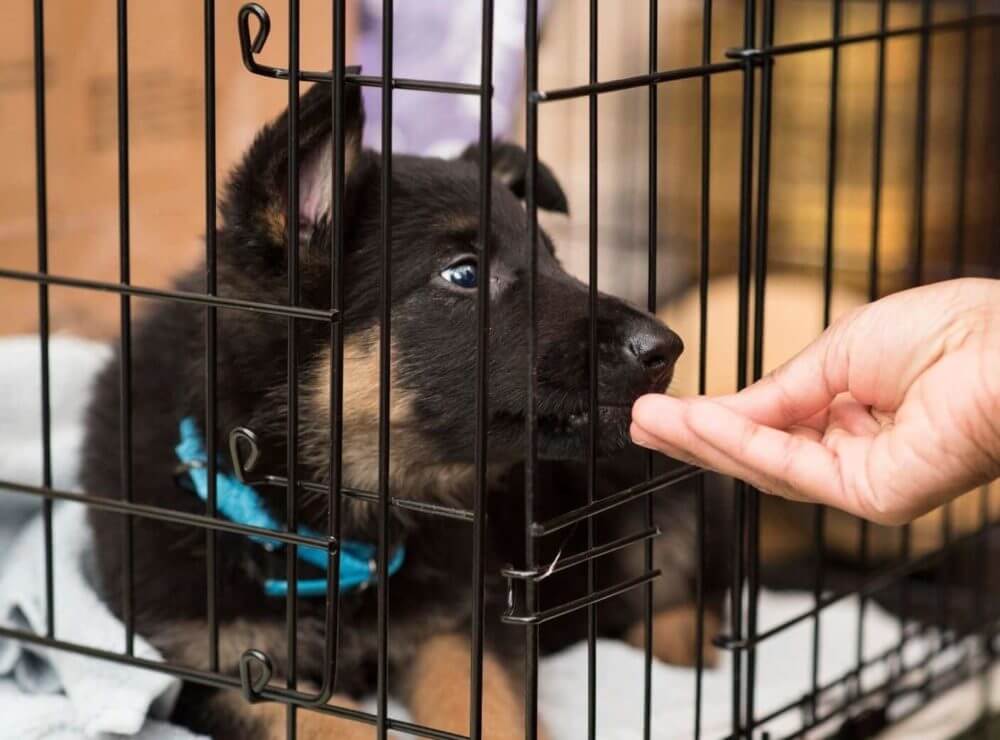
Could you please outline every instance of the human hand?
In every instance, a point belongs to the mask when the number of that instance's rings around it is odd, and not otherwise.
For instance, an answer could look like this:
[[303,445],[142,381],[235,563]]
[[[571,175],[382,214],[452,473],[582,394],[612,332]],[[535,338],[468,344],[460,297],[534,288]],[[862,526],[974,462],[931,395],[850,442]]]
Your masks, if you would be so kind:
[[1000,476],[1000,280],[960,279],[900,292],[847,314],[792,360],[737,395],[680,399],[657,394],[641,397],[633,407],[631,434],[635,443],[744,480],[763,491],[791,499],[830,505],[881,524],[903,524],[964,492]]

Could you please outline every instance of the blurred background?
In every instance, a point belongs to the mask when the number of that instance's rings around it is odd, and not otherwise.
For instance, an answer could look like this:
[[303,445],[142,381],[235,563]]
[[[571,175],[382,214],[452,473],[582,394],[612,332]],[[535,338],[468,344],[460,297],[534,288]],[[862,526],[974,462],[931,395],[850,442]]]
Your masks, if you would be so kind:
[[[204,250],[204,114],[202,8],[198,3],[133,3],[129,18],[131,252],[134,283],[163,287],[177,270],[196,265]],[[55,273],[105,280],[117,280],[119,239],[115,3],[105,2],[51,5],[46,20],[50,269]],[[831,51],[822,50],[779,58],[775,71],[769,258],[771,267],[817,278],[823,266]],[[602,288],[643,302],[646,282],[648,155],[648,90],[639,88],[599,96],[598,215]],[[37,265],[31,3],[19,2],[6,9],[0,42],[0,266],[28,271]],[[701,214],[701,79],[659,85],[658,225],[659,285],[667,298],[697,277]],[[842,47],[834,247],[837,286],[866,288],[870,247],[876,42]],[[888,40],[880,256],[884,292],[906,285],[914,238],[914,173],[919,36],[909,35]],[[926,278],[948,276],[956,234],[964,31],[932,34],[927,142]],[[973,32],[965,215],[965,272],[987,274],[997,258],[998,151],[997,30],[987,26]],[[236,30],[237,0],[218,0],[217,9],[218,174],[221,181],[261,124],[282,110],[288,95],[283,84],[249,74],[241,65]],[[570,267],[584,273],[588,227],[588,101],[583,99],[541,106],[540,151],[570,194],[571,218],[547,220]],[[711,93],[710,269],[714,276],[733,273],[737,248],[741,75],[714,75]],[[465,41],[478,36],[479,3],[397,3],[397,75],[477,80],[478,43],[458,51],[427,30],[449,27]],[[543,90],[585,83],[588,75],[588,17],[586,0],[551,0],[545,8],[539,79]],[[599,32],[599,78],[608,80],[648,71],[647,3],[602,3]],[[497,3],[498,133],[521,138],[521,14]],[[397,93],[397,150],[452,153],[476,133],[461,123],[473,99],[452,106],[455,131],[442,130],[406,113],[441,100],[431,93]],[[702,0],[661,2],[658,70],[686,67],[701,63]],[[51,298],[53,328],[106,337],[117,327],[116,300],[56,287]],[[829,38],[833,11],[829,0],[778,0],[776,43]],[[379,3],[349,0],[348,62],[365,61],[365,73],[379,73]],[[302,67],[323,70],[330,66],[330,2],[302,0]],[[30,331],[38,321],[32,283],[0,282],[0,332]],[[713,3],[711,61],[724,61],[725,49],[741,45],[743,3],[724,0]],[[843,34],[876,31],[879,5],[873,0],[844,1]],[[261,61],[286,67],[286,3],[271,3],[273,32]],[[891,29],[919,23],[919,2],[892,0],[888,17]],[[962,17],[965,0],[933,2],[935,22]],[[369,141],[377,144],[378,91],[368,90]]]
[[[179,271],[204,266],[205,156],[203,23],[201,3],[132,3],[129,14],[130,236],[132,281],[143,286],[166,287]],[[48,4],[46,23],[49,270],[61,275],[115,282],[119,274],[117,92],[114,2]],[[964,274],[997,274],[1000,257],[1000,172],[997,26],[949,31],[931,34],[925,194],[926,281],[952,275],[954,248],[962,230]],[[823,329],[822,288],[826,225],[828,127],[832,53],[829,49],[780,57],[775,66],[765,365],[771,368]],[[689,344],[674,385],[678,392],[697,392],[698,281],[701,238],[702,81],[691,79],[658,86],[657,281],[661,311]],[[598,213],[600,288],[645,305],[647,277],[649,153],[647,87],[599,96]],[[872,222],[877,42],[842,47],[833,225],[834,315],[868,298]],[[0,35],[0,268],[30,271],[37,268],[35,144],[31,3],[8,3]],[[738,71],[712,77],[710,142],[708,363],[710,392],[734,388],[742,79]],[[878,283],[882,294],[908,285],[917,226],[914,216],[920,36],[906,35],[887,40]],[[470,82],[478,81],[479,2],[397,2],[396,76]],[[261,124],[279,113],[288,101],[286,85],[248,73],[241,63],[236,30],[238,0],[217,0],[217,169],[220,185]],[[567,267],[586,280],[589,221],[588,101],[584,99],[541,105],[539,151],[569,193],[570,217],[542,216]],[[395,99],[396,150],[451,155],[477,136],[478,104],[474,98],[443,98],[430,93],[398,92]],[[540,84],[543,90],[582,84],[588,77],[588,3],[584,0],[543,0]],[[600,4],[599,79],[619,78],[648,72],[648,6],[643,1]],[[523,2],[497,2],[496,134],[523,139]],[[53,286],[50,292],[52,330],[114,341],[118,336],[119,303],[116,295]],[[702,62],[704,3],[699,0],[660,2],[658,70],[696,66]],[[777,0],[776,43],[830,38],[833,9],[830,0]],[[348,0],[348,63],[362,62],[365,73],[379,74],[380,1]],[[329,0],[302,0],[302,68],[324,71],[330,67],[331,17]],[[36,284],[0,278],[0,334],[31,333],[39,327]],[[712,2],[710,60],[724,61],[726,49],[742,45],[743,2]],[[268,3],[273,33],[259,61],[287,66],[287,4]],[[844,0],[842,33],[876,31],[879,5],[875,0]],[[921,3],[911,0],[889,2],[889,28],[917,25]],[[966,161],[960,155],[966,37],[971,43]],[[933,2],[934,22],[960,18],[968,11],[965,0]],[[378,90],[367,90],[368,143],[378,145]],[[965,185],[965,211],[958,217],[959,182]],[[996,9],[999,3],[979,0],[978,13]]]

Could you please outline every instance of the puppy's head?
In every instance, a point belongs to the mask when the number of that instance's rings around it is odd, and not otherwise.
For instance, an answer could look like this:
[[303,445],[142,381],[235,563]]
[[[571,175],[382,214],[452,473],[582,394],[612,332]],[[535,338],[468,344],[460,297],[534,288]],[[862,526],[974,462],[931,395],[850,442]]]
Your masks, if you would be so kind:
[[[488,416],[490,461],[514,463],[525,456],[529,331],[529,268],[533,247],[536,254],[536,364],[534,370],[540,456],[555,459],[582,459],[586,453],[590,413],[598,414],[598,451],[604,455],[626,445],[631,403],[642,393],[665,390],[682,347],[680,339],[656,319],[611,296],[600,294],[596,301],[597,409],[589,408],[590,306],[588,288],[561,268],[548,235],[539,229],[536,246],[528,243],[528,218],[523,204],[529,159],[522,148],[498,142],[494,147],[489,252]],[[452,160],[397,155],[392,158],[391,261],[390,461],[394,487],[426,489],[431,496],[452,481],[463,490],[474,455],[477,299],[484,235],[479,230],[479,154],[473,147]],[[379,402],[379,327],[383,238],[381,227],[383,159],[360,146],[363,115],[358,88],[349,85],[345,93],[344,307],[343,402],[343,461],[346,484],[373,489],[377,470]],[[284,302],[286,289],[288,125],[287,115],[264,129],[235,173],[223,208],[228,251],[220,270],[260,299]],[[321,308],[331,304],[331,88],[321,83],[301,98],[299,137],[299,256],[302,305]],[[328,461],[331,387],[338,379],[332,364],[329,327],[319,322],[299,321],[303,356],[301,413],[305,462],[324,472]],[[539,164],[535,197],[540,208],[567,212],[566,197],[550,170]]]

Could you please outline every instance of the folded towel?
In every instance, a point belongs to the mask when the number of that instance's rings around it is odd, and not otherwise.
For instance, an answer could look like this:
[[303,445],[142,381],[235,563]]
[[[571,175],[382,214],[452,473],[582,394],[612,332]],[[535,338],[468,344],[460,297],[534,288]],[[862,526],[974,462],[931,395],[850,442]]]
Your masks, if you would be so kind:
[[[64,694],[25,695],[12,681],[0,681],[0,713],[3,717],[0,736],[4,740],[104,740],[121,740],[121,736],[104,733],[86,736],[76,721],[74,705]],[[195,736],[183,729],[158,720],[147,720],[135,737],[139,740],[197,740]]]
[[[179,690],[180,682],[171,676],[0,637],[0,738],[14,740],[79,740],[111,734],[136,736],[145,740],[189,740],[192,734],[164,723],[146,719],[148,712],[157,717],[167,717]],[[53,516],[56,638],[113,652],[124,650],[124,629],[94,591],[85,567],[92,543],[82,505],[56,504]],[[46,620],[43,536],[38,497],[0,492],[0,624],[44,635]],[[42,483],[41,456],[39,341],[35,336],[4,339],[0,345],[0,479],[35,485]],[[71,338],[53,337],[50,344],[50,395],[53,482],[57,487],[74,489],[83,430],[82,420],[94,376],[110,355],[107,345]],[[136,656],[157,660],[161,656],[138,635],[134,644]]]
[[[105,661],[96,661],[81,654],[0,638],[0,675],[10,675],[21,690],[28,694],[50,694],[62,689],[72,706],[74,722],[88,737],[102,732],[133,735],[140,731],[148,714],[162,718],[169,715],[181,686],[179,681],[170,675]],[[53,519],[54,542],[53,555],[55,602],[55,633],[57,638],[71,643],[121,653],[125,647],[124,627],[98,596],[84,571],[87,557],[93,546],[82,505],[65,504],[55,507]],[[17,539],[7,556],[0,582],[0,623],[44,635],[46,624],[45,579],[41,518],[33,520]],[[162,658],[141,636],[135,636],[135,656],[158,661]],[[38,713],[28,700],[17,704],[26,720]]]

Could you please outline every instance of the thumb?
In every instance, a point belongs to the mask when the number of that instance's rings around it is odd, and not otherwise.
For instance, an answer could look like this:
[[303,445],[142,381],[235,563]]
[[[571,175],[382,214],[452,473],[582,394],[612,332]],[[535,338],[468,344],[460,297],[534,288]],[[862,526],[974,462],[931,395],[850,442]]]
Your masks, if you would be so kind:
[[758,381],[738,393],[716,397],[715,402],[758,424],[780,429],[785,429],[803,422],[827,408],[838,394],[847,390],[846,354],[838,350],[830,329],[790,360]]

